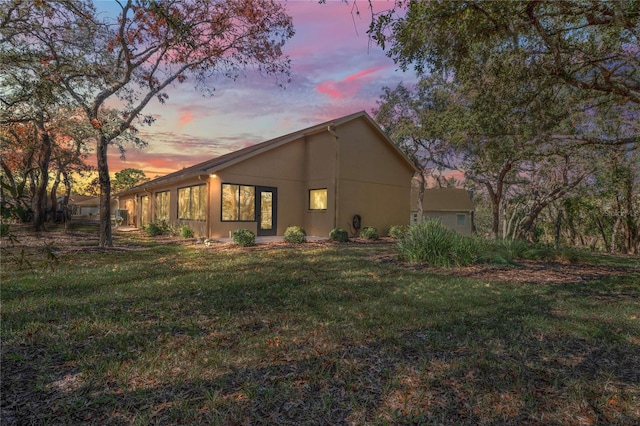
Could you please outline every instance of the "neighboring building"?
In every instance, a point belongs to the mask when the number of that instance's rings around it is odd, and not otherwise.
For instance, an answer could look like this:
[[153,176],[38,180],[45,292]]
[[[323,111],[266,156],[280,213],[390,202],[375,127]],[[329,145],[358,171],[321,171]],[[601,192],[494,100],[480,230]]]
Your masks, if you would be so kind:
[[[73,217],[80,218],[99,219],[100,205],[100,197],[92,197],[72,194],[69,200],[69,209]],[[119,216],[123,216],[126,225],[126,213],[120,209],[121,209],[119,201],[117,197],[116,197],[111,200],[111,208],[112,216],[118,215]]]
[[197,236],[210,237],[228,237],[231,231],[241,228],[251,229],[257,235],[282,235],[287,227],[295,225],[304,227],[308,235],[325,236],[335,227],[344,228],[355,236],[354,215],[361,217],[361,226],[374,226],[383,235],[391,225],[407,224],[410,211],[410,183],[416,170],[412,164],[365,112],[359,112],[224,155],[148,182],[118,194],[121,209],[126,209],[129,223],[139,227],[162,218],[173,224],[185,224],[191,227]]
[[[459,188],[432,188],[425,190],[423,202],[423,213],[424,219],[429,219],[433,218],[438,219],[446,226],[451,229],[455,230],[464,235],[471,235],[473,228],[473,223],[474,205],[467,190]],[[418,223],[418,214],[416,206],[418,196],[417,191],[412,191],[411,214],[411,224]]]
[[93,197],[78,195],[72,195],[69,200],[69,208],[73,216],[77,216],[98,217],[100,201],[99,197]]

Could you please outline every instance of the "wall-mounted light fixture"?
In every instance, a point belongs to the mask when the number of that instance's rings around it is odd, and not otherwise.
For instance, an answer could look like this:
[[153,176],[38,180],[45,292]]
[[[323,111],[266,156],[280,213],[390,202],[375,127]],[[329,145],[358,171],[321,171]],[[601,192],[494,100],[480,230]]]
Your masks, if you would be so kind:
[[210,177],[215,179],[216,178],[218,177],[217,174],[213,173],[209,175],[211,176]]

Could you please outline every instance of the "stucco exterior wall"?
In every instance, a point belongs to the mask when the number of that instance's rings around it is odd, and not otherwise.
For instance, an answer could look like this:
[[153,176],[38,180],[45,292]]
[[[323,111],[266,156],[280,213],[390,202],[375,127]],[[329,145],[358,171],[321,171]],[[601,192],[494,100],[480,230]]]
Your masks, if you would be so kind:
[[414,171],[395,150],[381,139],[377,132],[366,121],[358,120],[346,124],[336,132],[340,140],[340,165],[338,194],[339,202],[338,226],[349,230],[352,235],[357,231],[351,227],[352,219],[355,214],[362,216],[362,226],[371,226],[376,227],[380,235],[385,235],[391,225],[407,225],[410,217],[410,184]]
[[[467,235],[468,236],[472,234],[472,218],[470,212],[447,212],[427,211],[423,213],[426,220],[431,219],[437,219],[441,221],[441,223],[450,229],[454,230],[463,235]],[[458,224],[458,215],[464,215],[464,224]]]
[[[222,187],[223,183],[277,188],[276,235],[282,235],[288,226],[303,226],[309,236],[327,236],[336,225],[356,233],[350,227],[353,215],[358,214],[363,218],[363,226],[375,226],[382,235],[393,225],[408,224],[410,215],[410,185],[413,169],[364,116],[338,125],[325,128],[317,127],[307,134],[301,132],[298,139],[267,144],[263,150],[252,151],[250,155],[240,156],[203,171],[200,175],[170,180],[154,187],[152,182],[144,189],[121,199],[130,200],[133,206],[129,221],[140,227],[140,196],[147,194],[150,200],[149,215],[151,221],[157,220],[156,193],[169,191],[169,222],[176,226],[186,224],[192,228],[196,236],[209,237],[228,237],[230,232],[243,227],[258,234],[257,221],[237,222],[222,222]],[[207,184],[207,221],[178,220],[178,188],[199,184]],[[310,210],[309,191],[315,189],[327,189],[327,210]],[[193,173],[201,170],[196,167]]]

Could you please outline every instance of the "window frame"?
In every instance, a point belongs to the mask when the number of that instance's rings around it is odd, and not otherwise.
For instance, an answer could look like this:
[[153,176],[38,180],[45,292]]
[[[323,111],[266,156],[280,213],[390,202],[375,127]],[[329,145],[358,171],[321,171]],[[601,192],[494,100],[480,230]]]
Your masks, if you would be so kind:
[[[456,226],[459,227],[465,227],[467,224],[467,214],[465,213],[456,213]],[[460,222],[460,218],[462,218],[462,225]]]
[[[257,206],[257,201],[256,197],[257,187],[256,185],[252,185],[236,183],[226,182],[222,182],[220,188],[220,221],[227,223],[248,223],[257,222],[257,216],[256,212]],[[225,185],[228,186],[237,186],[237,194],[238,198],[237,209],[238,207],[236,218],[238,219],[224,219],[224,189]],[[253,213],[253,218],[249,219],[241,220],[242,214],[242,204],[240,201],[241,193],[241,187],[252,188],[253,192],[253,201],[252,205]]]
[[[155,204],[154,215],[156,221],[160,220],[164,220],[169,221],[170,219],[170,203],[171,199],[170,190],[166,190],[162,191],[158,191],[154,193],[155,197]],[[163,207],[166,207],[166,217],[159,217],[158,213],[160,209],[159,208],[158,197],[162,195],[166,195],[167,199]]]
[[[177,214],[178,220],[184,220],[193,221],[206,222],[207,218],[207,184],[194,184],[193,185],[189,185],[177,188]],[[192,217],[194,212],[193,209],[193,188],[204,188],[204,204],[203,219],[200,219],[191,217],[187,218],[185,217],[181,217],[180,200],[181,191],[186,189],[190,189],[189,194],[189,212]]]
[[[308,190],[308,202],[307,206],[309,211],[316,212],[326,212],[328,209],[328,190],[325,186],[325,188],[313,188]],[[312,203],[312,192],[314,191],[324,191],[325,195],[325,208],[323,209],[316,208],[312,208],[311,201]]]
[[141,226],[144,226],[148,224],[152,221],[151,216],[151,198],[150,194],[144,194],[140,196],[140,218]]

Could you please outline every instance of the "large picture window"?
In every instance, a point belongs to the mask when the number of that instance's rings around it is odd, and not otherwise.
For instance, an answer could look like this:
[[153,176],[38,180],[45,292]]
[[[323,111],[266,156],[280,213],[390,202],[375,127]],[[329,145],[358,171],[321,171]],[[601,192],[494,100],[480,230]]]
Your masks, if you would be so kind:
[[178,218],[185,220],[206,220],[206,185],[197,185],[178,189]]
[[256,221],[255,210],[255,186],[231,184],[222,184],[222,221]]
[[169,220],[169,199],[170,201],[169,195],[169,191],[162,191],[164,192],[159,192],[155,194],[156,200],[156,207],[155,212],[156,220]]
[[313,189],[309,191],[309,210],[327,210],[327,188],[323,189]]
[[141,226],[143,226],[147,225],[150,221],[150,198],[148,195],[144,195],[140,197],[141,215]]

